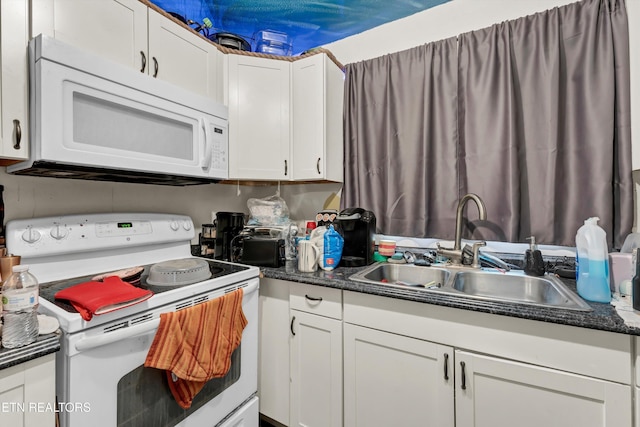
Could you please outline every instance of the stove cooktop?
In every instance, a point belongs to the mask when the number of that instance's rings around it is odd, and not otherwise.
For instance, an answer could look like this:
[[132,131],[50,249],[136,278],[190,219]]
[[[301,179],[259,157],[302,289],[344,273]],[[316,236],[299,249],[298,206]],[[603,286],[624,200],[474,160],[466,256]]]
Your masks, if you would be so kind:
[[[83,276],[54,281],[40,284],[39,297],[48,301],[58,307],[69,313],[77,313],[74,307],[65,300],[59,300],[55,298],[55,294],[59,291],[75,285],[90,281],[98,275],[110,272],[104,272]],[[215,260],[206,259],[212,275],[207,281],[217,278],[244,271],[249,269],[249,267],[235,264],[219,262]],[[141,288],[150,290],[155,294],[170,291],[179,288],[184,288],[197,283],[175,286],[155,286],[147,283],[147,279],[150,267],[155,264],[144,265],[144,270],[140,278],[140,283],[136,286]]]

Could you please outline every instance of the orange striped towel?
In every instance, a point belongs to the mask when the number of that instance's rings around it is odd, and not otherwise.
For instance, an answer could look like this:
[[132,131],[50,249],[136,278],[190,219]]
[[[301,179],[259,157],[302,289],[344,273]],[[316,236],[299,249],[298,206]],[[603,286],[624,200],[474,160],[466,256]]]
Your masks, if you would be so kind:
[[166,370],[168,382],[172,393],[178,404],[185,409],[189,408],[194,397],[210,379],[225,376],[230,367],[232,353],[241,342],[242,333],[248,322],[242,310],[243,289],[239,289],[220,298],[186,309],[175,312],[162,314],[159,326],[143,366]]

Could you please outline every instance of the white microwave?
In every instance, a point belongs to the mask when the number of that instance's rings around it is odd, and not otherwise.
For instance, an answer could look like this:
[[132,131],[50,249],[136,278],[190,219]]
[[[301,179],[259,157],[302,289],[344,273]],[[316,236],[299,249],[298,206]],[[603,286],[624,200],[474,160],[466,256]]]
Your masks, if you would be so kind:
[[30,123],[31,135],[29,160],[7,167],[7,172],[15,174],[171,185],[189,185],[216,182],[228,178],[228,108],[215,101],[68,45],[47,36],[40,35],[31,41],[29,46],[30,76]]

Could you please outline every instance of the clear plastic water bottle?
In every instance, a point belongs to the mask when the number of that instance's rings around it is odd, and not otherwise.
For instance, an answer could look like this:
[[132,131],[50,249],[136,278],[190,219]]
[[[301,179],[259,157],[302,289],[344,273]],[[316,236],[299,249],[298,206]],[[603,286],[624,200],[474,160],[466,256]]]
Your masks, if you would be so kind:
[[30,273],[28,265],[17,265],[12,268],[12,274],[2,285],[2,298],[4,322],[2,333],[2,346],[6,348],[15,348],[27,345],[35,341],[38,337],[39,329],[37,314],[39,291],[39,285],[37,279]]

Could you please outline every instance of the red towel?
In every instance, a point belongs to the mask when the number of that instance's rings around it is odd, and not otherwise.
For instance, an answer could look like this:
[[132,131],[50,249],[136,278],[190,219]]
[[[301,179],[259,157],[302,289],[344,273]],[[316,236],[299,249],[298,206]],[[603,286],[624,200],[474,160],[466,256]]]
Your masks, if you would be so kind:
[[84,320],[91,320],[94,315],[99,315],[136,304],[150,298],[153,294],[151,291],[138,288],[128,283],[123,281],[117,276],[106,277],[102,282],[91,281],[72,286],[57,292],[55,295],[55,299],[68,300],[71,304],[80,314]]
[[178,404],[185,409],[189,408],[195,395],[203,388],[206,382],[213,378],[222,377],[228,372],[231,364],[231,355],[240,343],[247,320],[242,310],[243,289],[239,289],[222,297],[176,312],[161,314],[160,324],[146,358],[144,366],[165,370],[171,391]]

